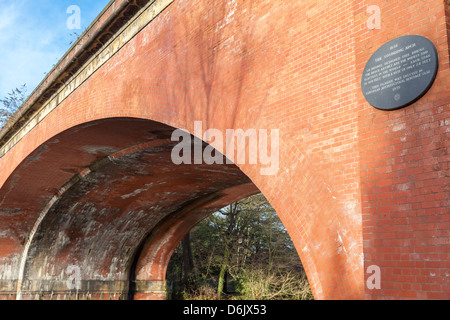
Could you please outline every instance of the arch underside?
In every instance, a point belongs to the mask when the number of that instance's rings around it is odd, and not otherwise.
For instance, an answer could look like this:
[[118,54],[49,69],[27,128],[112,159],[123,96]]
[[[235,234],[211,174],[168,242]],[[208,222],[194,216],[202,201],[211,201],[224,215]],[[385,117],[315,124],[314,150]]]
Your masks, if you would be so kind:
[[[14,226],[14,219],[29,217],[25,222],[32,231],[27,236],[22,224],[9,230],[25,244],[20,260],[17,288],[20,297],[33,299],[37,292],[45,297],[53,294],[69,292],[68,282],[74,270],[79,270],[81,278],[81,292],[97,295],[114,294],[118,297],[127,298],[131,287],[139,291],[135,284],[130,287],[130,277],[147,281],[163,281],[170,255],[186,233],[196,224],[211,213],[232,202],[259,192],[247,176],[236,165],[174,165],[171,159],[172,148],[178,143],[171,141],[172,127],[146,120],[118,118],[98,121],[75,127],[49,140],[25,160],[15,171],[2,189],[0,196],[4,199],[1,211],[2,219],[8,217],[10,224]],[[137,263],[144,247],[147,253],[142,263]],[[6,195],[7,190],[20,190]],[[149,288],[142,288],[146,293]]]

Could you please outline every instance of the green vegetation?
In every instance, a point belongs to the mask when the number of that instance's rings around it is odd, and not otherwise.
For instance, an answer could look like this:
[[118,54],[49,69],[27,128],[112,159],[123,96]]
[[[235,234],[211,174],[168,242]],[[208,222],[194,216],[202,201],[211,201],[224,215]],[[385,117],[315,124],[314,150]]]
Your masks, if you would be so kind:
[[168,268],[167,276],[168,282],[172,282],[172,299],[201,300],[231,299],[236,300],[309,300],[313,298],[306,276],[295,248],[286,230],[273,209],[264,197],[260,194],[229,206],[212,215],[197,225],[175,250]]

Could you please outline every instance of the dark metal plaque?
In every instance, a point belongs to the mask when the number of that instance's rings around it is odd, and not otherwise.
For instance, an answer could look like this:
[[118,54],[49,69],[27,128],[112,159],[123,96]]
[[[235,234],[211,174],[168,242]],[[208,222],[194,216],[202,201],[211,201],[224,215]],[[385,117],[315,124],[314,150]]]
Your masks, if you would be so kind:
[[398,38],[387,43],[375,52],[368,62],[365,68],[362,79],[362,90],[366,99],[373,107],[383,110],[394,110],[406,107],[414,103],[426,94],[433,84],[436,78],[438,69],[439,61],[438,53],[433,43],[428,39],[421,36],[411,35]]

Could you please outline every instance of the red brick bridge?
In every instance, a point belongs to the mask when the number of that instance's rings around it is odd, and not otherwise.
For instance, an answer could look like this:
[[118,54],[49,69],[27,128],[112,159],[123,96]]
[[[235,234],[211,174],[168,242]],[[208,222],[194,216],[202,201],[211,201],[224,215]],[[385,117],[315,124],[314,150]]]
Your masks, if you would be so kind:
[[[240,0],[113,0],[54,68],[0,133],[0,295],[2,299],[163,299],[165,274],[172,251],[191,228],[216,209],[261,191],[272,204],[292,237],[317,299],[450,299],[449,136],[450,132],[449,1],[313,0],[298,1]],[[436,45],[439,55],[439,73],[431,90],[412,106],[391,112],[376,110],[365,101],[360,84],[365,64],[379,47],[390,40],[409,34],[425,36]],[[179,127],[194,135],[194,121],[202,121],[205,129],[279,130],[279,171],[274,175],[260,174],[264,164],[217,164],[175,165],[171,160],[172,132]],[[368,28],[369,6],[380,7],[381,28]],[[78,274],[79,291],[69,287]]]

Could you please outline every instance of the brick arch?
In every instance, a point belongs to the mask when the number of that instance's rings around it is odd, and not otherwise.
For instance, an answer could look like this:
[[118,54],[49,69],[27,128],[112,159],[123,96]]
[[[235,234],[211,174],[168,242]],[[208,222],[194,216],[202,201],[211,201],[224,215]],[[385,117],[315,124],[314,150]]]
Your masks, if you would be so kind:
[[[349,289],[358,284],[358,278],[354,275],[355,265],[337,258],[346,250],[342,238],[332,238],[336,221],[328,221],[323,215],[333,214],[335,207],[331,203],[335,200],[331,189],[321,179],[309,181],[309,177],[314,174],[307,158],[298,148],[282,141],[280,149],[289,148],[291,153],[297,154],[296,160],[301,166],[303,174],[308,176],[297,175],[303,182],[302,187],[306,190],[316,188],[317,193],[308,192],[302,196],[302,203],[290,195],[280,196],[279,189],[272,185],[272,190],[263,182],[277,181],[270,177],[259,177],[259,171],[243,166],[243,170],[248,169],[248,177],[253,177],[253,182],[262,183],[260,189],[274,205],[277,212],[290,233],[305,267],[316,298],[331,298],[346,297],[347,292],[335,292],[336,288],[344,282],[343,288]],[[20,218],[25,228],[17,231],[12,225],[17,224],[17,216],[5,225],[9,230],[16,233],[11,239],[13,243],[12,249],[7,255],[15,257],[10,268],[24,272],[25,278],[21,278],[20,274],[16,274],[12,277],[26,282],[26,270],[22,270],[19,257],[26,239],[39,219],[39,215],[52,200],[55,193],[59,193],[67,187],[67,181],[71,181],[73,174],[86,174],[84,169],[91,166],[114,151],[119,154],[123,148],[132,148],[137,143],[136,139],[130,140],[126,145],[119,148],[109,146],[105,147],[103,142],[94,143],[91,139],[97,135],[84,133],[75,139],[80,145],[97,145],[101,146],[86,158],[79,153],[79,149],[75,148],[75,153],[66,154],[67,158],[77,158],[82,163],[72,164],[55,164],[63,171],[47,172],[43,168],[33,167],[34,162],[40,160],[48,148],[60,144],[59,135],[52,136],[29,154],[25,153],[29,150],[20,148],[21,143],[5,156],[4,161],[11,156],[18,156],[14,152],[25,154],[24,159],[17,168],[23,166],[28,169],[20,186],[17,180],[21,174],[16,169],[2,186],[2,209],[7,211],[14,207],[12,203],[22,201],[23,186],[34,188],[26,193],[37,195],[41,191],[41,196],[36,198],[33,206],[28,205],[29,210],[26,219]],[[250,195],[257,190],[252,182],[241,187],[226,189],[224,198],[211,203],[205,208],[201,208],[196,219],[184,220],[182,224],[173,226],[179,233],[170,243],[170,247],[154,249],[158,242],[145,244],[136,278],[143,283],[164,280],[167,265],[171,252],[181,239],[180,235],[192,228],[199,219],[232,202],[238,200],[244,195]],[[59,112],[71,114],[77,106],[67,103],[55,110],[55,114],[51,114],[21,141],[27,147],[45,139],[46,128],[52,128],[52,135],[58,126],[63,133],[73,131],[77,132],[90,129],[98,119],[79,124],[77,117],[65,118],[68,123],[62,123]],[[119,136],[111,134],[121,127],[111,125],[97,138],[115,142]],[[148,272],[149,257],[161,256],[165,259],[159,264],[155,275]],[[37,184],[34,175],[43,172],[53,185],[46,185],[48,181],[37,179],[43,183]],[[322,212],[322,216],[313,217],[311,213],[320,201],[321,208],[329,210]],[[125,286],[122,282],[125,278],[112,279],[119,283],[112,286],[118,291]],[[152,294],[147,295],[144,290],[137,298],[156,297]],[[170,233],[160,235],[164,243],[170,236]],[[65,152],[69,144],[62,144],[60,153]],[[27,290],[33,290],[33,286],[20,284]],[[84,103],[89,104],[91,98],[88,94]],[[302,192],[297,185],[293,187],[296,192]],[[54,124],[49,123],[52,119],[57,120]],[[54,169],[53,164],[45,168]],[[278,179],[284,180],[283,173]],[[343,236],[356,236],[348,233]],[[80,119],[86,118],[86,113]],[[65,127],[72,128],[63,131]],[[161,226],[167,229],[167,224]],[[156,236],[152,232],[151,237]]]
[[[258,188],[242,173],[236,186],[221,180],[218,189],[194,196],[188,201],[184,200],[182,208],[170,207],[167,214],[154,221],[149,218],[133,231],[135,237],[123,237],[129,255],[113,252],[98,261],[100,252],[106,252],[110,243],[106,242],[92,251],[93,243],[99,243],[109,236],[100,230],[92,236],[89,225],[94,221],[115,230],[120,229],[116,223],[108,220],[102,221],[99,217],[105,214],[104,210],[109,207],[128,208],[130,202],[113,205],[101,198],[106,194],[98,185],[111,184],[114,178],[102,179],[107,174],[114,176],[114,169],[102,170],[119,159],[125,160],[127,156],[169,145],[166,153],[170,151],[169,137],[172,129],[163,124],[131,118],[113,118],[90,122],[73,127],[49,139],[26,158],[11,175],[2,188],[2,212],[13,209],[21,215],[21,227],[17,227],[17,220],[13,219],[5,224],[11,232],[15,232],[14,239],[23,245],[17,244],[15,254],[20,256],[15,265],[19,298],[29,298],[40,292],[48,297],[55,290],[63,291],[65,283],[64,276],[69,265],[82,265],[83,271],[84,290],[89,285],[92,294],[102,286],[107,293],[118,292],[123,298],[126,293],[127,283],[132,254],[141,256],[137,262],[136,279],[140,286],[165,281],[165,271],[172,252],[184,235],[203,218],[226,205],[258,192]],[[318,279],[313,290],[323,290],[323,281],[316,266],[303,262],[311,280]],[[109,199],[132,194],[144,182],[140,180],[126,187],[129,192],[113,189],[107,194]],[[134,296],[139,299],[162,297],[156,293],[149,294],[144,288]],[[144,247],[138,250],[129,243],[139,243],[148,232],[147,241],[143,242]],[[308,249],[300,248],[299,253],[303,260],[309,258]],[[132,168],[137,170],[138,162],[131,162],[121,171]],[[136,222],[136,207],[126,219]],[[293,239],[297,246],[307,237]],[[22,194],[33,194],[33,199],[24,199]],[[296,227],[290,224],[287,230],[292,234]],[[116,259],[122,260],[123,266],[117,267]],[[125,221],[120,218],[125,214],[119,214],[117,223]],[[90,216],[86,219],[76,220],[78,216]],[[286,218],[281,211],[280,217],[286,224]],[[103,209],[91,205],[97,201]],[[118,215],[114,210],[106,214]],[[345,270],[346,265],[337,265]],[[101,285],[96,283],[98,275]],[[107,269],[115,263],[114,269]],[[91,255],[92,259],[82,258]]]
[[[230,188],[221,191],[221,198],[214,195],[191,202],[181,209],[160,222],[147,236],[136,253],[130,272],[130,282],[131,286],[130,295],[134,300],[144,300],[165,299],[166,294],[165,289],[166,272],[171,258],[174,251],[185,236],[201,221],[211,214],[228,205],[248,197],[257,193],[258,191],[252,183],[248,183]],[[155,291],[153,285],[159,285]]]
[[[70,129],[52,138],[35,151],[13,173],[14,178],[7,182],[9,193],[3,198],[5,207],[13,207],[27,217],[22,220],[32,227],[27,235],[20,259],[17,288],[18,298],[31,298],[38,293],[47,298],[54,294],[67,294],[66,282],[68,266],[79,268],[82,282],[81,292],[99,297],[101,293],[124,298],[128,293],[130,265],[139,245],[149,232],[155,233],[166,221],[181,220],[183,225],[188,225],[229,203],[259,192],[252,182],[234,165],[217,165],[175,166],[171,161],[171,150],[175,144],[170,139],[173,128],[151,121],[127,118],[115,118],[91,122]],[[42,182],[29,184],[30,174]],[[172,235],[180,230],[173,226],[166,232]],[[18,198],[24,194],[33,194],[35,199]],[[32,215],[35,211],[39,215],[34,223]],[[15,231],[28,232],[24,226]],[[69,177],[63,185],[58,185],[65,177]],[[181,211],[184,217],[179,218]]]
[[[96,161],[91,158],[69,170],[45,177],[53,182],[53,189],[34,176],[39,170],[32,170],[24,182],[25,186],[41,189],[46,196],[35,198],[37,210],[24,215],[14,212],[14,206],[7,205],[6,198],[20,202],[24,195],[15,188],[18,179],[14,172],[22,164],[32,165],[46,149],[40,149],[46,142],[69,129],[107,118],[132,118],[152,120],[176,128],[184,128],[194,135],[194,121],[203,121],[205,128],[228,129],[280,129],[280,170],[276,176],[269,177],[260,175],[261,166],[243,165],[238,167],[268,199],[288,229],[305,267],[316,299],[363,298],[364,287],[362,235],[358,164],[358,152],[356,148],[357,116],[354,112],[355,103],[339,103],[354,98],[349,88],[353,88],[353,39],[349,36],[340,37],[337,42],[329,40],[333,48],[344,45],[349,51],[337,60],[348,73],[338,93],[326,88],[331,81],[341,81],[342,74],[332,66],[322,66],[318,71],[310,70],[310,65],[326,58],[325,54],[318,57],[307,48],[293,53],[289,33],[301,35],[304,25],[291,25],[292,20],[301,12],[303,20],[312,19],[318,23],[325,22],[317,12],[323,9],[340,22],[353,18],[352,4],[346,4],[337,16],[334,8],[320,1],[318,10],[303,12],[299,3],[279,6],[262,2],[247,2],[231,8],[220,6],[224,2],[205,1],[189,2],[177,1],[148,25],[72,92],[62,98],[55,107],[42,115],[36,123],[0,160],[0,198],[0,208],[5,219],[1,253],[3,279],[17,280],[22,249],[39,216],[54,195],[72,176]],[[316,41],[319,37],[314,28],[309,27],[305,41]],[[314,74],[310,80],[298,75],[300,69]],[[144,271],[142,281],[152,281]],[[284,30],[282,36],[270,30]],[[317,85],[319,93],[313,91],[312,85]],[[305,54],[313,60],[300,59]],[[104,148],[103,157],[109,152]],[[218,8],[209,14],[210,8]],[[294,76],[285,70],[293,70]],[[270,11],[270,20],[265,16]],[[269,64],[276,59],[278,64]]]

